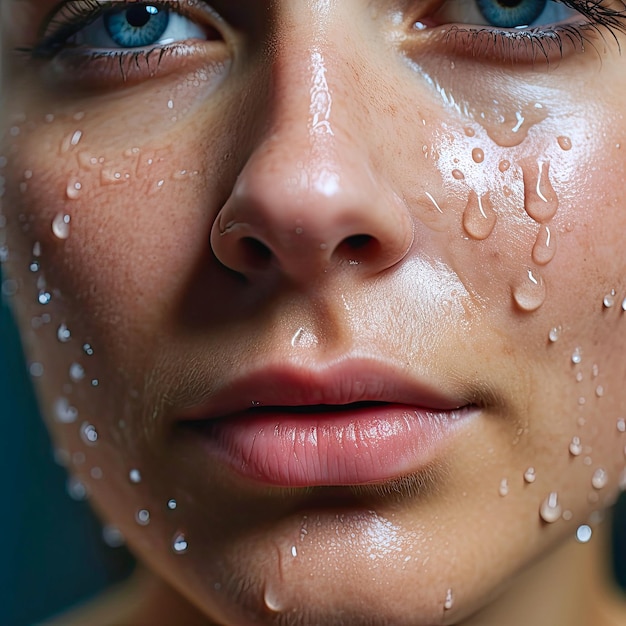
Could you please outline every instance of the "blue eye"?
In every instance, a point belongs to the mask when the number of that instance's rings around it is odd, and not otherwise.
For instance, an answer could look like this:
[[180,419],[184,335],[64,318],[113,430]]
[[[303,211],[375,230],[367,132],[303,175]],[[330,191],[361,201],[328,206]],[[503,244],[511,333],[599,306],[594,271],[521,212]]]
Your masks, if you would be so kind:
[[480,12],[490,25],[502,28],[513,28],[532,24],[541,14],[544,10],[549,0],[476,0]]
[[151,47],[194,39],[205,40],[220,37],[210,26],[204,27],[174,10],[162,5],[139,2],[135,2],[120,7],[104,8],[96,19],[76,31],[67,41],[75,46],[96,49],[129,49]]
[[579,14],[576,10],[554,0],[447,0],[437,12],[434,17],[439,24],[449,24],[453,23],[480,26],[490,26],[495,28],[518,29],[526,27],[536,27],[540,28],[555,25]]
[[150,5],[137,4],[130,7],[112,12],[104,15],[103,20],[106,31],[113,41],[121,47],[141,47],[157,43],[166,31],[170,20],[169,10]]

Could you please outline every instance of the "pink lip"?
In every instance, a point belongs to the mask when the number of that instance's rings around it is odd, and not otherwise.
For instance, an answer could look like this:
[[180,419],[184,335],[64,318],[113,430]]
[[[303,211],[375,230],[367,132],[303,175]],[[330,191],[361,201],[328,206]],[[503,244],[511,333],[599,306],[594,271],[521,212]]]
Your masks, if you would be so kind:
[[285,366],[266,368],[236,380],[218,391],[205,406],[189,410],[179,417],[186,426],[194,426],[194,437],[201,433],[200,440],[210,457],[218,459],[240,475],[262,484],[287,487],[350,485],[382,482],[422,470],[439,455],[453,434],[478,409],[461,398],[439,392],[422,382],[410,379],[403,371],[381,362],[349,359],[334,365],[316,369]]

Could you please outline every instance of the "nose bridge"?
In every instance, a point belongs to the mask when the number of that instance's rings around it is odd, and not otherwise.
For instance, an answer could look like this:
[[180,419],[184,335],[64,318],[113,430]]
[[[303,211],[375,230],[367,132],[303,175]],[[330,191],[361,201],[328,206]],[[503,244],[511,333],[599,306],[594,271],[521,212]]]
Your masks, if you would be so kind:
[[229,199],[218,216],[212,235],[214,253],[222,263],[246,275],[266,269],[269,261],[291,277],[308,277],[338,256],[360,256],[374,272],[393,264],[406,253],[413,235],[409,219],[379,171],[374,174],[370,158],[373,141],[363,123],[366,101],[352,73],[352,51],[340,32],[320,31],[320,23],[308,30],[306,22],[300,22],[287,34],[281,34],[271,56],[270,86],[266,108],[266,130],[243,167]]

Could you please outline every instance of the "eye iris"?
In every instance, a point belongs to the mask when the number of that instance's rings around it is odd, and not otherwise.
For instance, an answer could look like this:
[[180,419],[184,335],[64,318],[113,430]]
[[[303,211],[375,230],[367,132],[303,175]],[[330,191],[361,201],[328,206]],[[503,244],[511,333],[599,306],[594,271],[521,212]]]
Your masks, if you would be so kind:
[[158,42],[167,29],[169,22],[169,13],[167,9],[162,9],[152,5],[136,4],[128,8],[109,13],[104,16],[104,24],[107,31],[112,40],[121,47],[138,47],[152,45]]
[[548,0],[477,0],[478,7],[484,18],[493,26],[503,28],[512,28],[530,25],[539,17],[546,7]]

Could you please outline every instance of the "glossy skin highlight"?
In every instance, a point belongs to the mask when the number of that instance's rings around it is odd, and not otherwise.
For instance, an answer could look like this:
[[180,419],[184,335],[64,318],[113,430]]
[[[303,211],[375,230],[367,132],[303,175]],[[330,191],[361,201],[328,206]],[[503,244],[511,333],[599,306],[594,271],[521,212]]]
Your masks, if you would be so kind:
[[[404,2],[285,2],[224,4],[208,22],[221,37],[182,44],[159,65],[129,64],[123,81],[115,63],[83,63],[70,55],[35,61],[9,55],[5,83],[12,98],[2,106],[7,261],[4,266],[30,361],[43,367],[36,386],[56,444],[69,456],[83,451],[86,460],[69,468],[85,484],[103,518],[121,529],[133,551],[154,573],[156,589],[172,588],[198,612],[197,620],[220,624],[483,624],[508,588],[529,594],[521,572],[548,570],[539,560],[548,552],[561,564],[559,546],[614,502],[626,464],[626,437],[617,425],[624,413],[626,256],[622,249],[625,122],[621,115],[623,63],[616,41],[608,37],[583,52],[570,46],[558,61],[496,59],[496,51],[473,57],[461,44],[448,48],[436,32],[412,27],[433,8]],[[318,373],[359,360],[382,361],[480,413],[454,430],[423,467],[375,483],[289,488],[257,483],[241,476],[181,427],[182,419],[245,373],[286,365]],[[51,6],[16,9],[17,23],[36,24]],[[26,26],[7,33],[9,48],[34,36]],[[543,503],[556,492],[561,513],[552,521]],[[581,455],[569,451],[573,436],[581,438]],[[599,469],[607,473],[601,488],[593,483]]]

